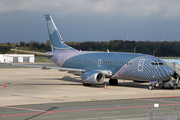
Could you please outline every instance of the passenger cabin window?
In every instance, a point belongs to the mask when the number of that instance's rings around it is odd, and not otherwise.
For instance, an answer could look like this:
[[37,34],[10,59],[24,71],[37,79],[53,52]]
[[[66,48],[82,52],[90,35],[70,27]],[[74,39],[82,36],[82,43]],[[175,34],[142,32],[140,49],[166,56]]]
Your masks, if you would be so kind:
[[[114,62],[114,64],[122,65],[120,64],[124,65],[122,64],[127,65],[131,65],[131,62]],[[111,64],[112,63],[108,61],[107,64]]]

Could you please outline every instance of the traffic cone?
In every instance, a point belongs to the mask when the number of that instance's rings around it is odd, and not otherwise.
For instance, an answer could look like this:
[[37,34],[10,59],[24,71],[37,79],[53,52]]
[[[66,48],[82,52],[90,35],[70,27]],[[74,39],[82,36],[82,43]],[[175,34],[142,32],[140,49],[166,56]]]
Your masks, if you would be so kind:
[[107,89],[106,82],[105,85],[104,89]]
[[6,87],[6,82],[4,80],[4,87]]

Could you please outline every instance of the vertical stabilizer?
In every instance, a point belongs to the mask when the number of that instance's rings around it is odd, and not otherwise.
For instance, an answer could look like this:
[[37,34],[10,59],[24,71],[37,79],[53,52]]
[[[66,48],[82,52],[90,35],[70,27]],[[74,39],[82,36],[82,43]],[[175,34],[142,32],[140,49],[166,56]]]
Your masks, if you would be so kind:
[[51,45],[52,51],[57,50],[75,50],[75,49],[69,46],[64,43],[62,38],[53,20],[51,16],[52,15],[46,14],[45,17],[46,17],[47,25],[49,36],[51,43]]

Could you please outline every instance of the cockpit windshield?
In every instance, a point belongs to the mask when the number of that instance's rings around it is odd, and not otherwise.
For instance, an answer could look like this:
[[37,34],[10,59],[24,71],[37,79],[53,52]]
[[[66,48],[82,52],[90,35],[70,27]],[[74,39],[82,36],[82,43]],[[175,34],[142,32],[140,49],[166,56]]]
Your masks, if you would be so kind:
[[157,63],[155,63],[155,66],[159,64]]
[[155,66],[160,65],[168,65],[164,62],[151,62],[151,65]]

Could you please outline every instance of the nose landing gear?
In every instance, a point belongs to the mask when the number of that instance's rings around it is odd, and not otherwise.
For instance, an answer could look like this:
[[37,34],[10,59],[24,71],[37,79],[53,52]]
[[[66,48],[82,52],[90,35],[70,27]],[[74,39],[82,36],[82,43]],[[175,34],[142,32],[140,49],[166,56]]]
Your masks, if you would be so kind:
[[152,90],[156,88],[156,84],[158,84],[158,81],[151,81],[149,82],[150,86],[147,88],[150,90]]
[[147,88],[150,90],[152,90],[156,88],[156,84],[152,84]]

